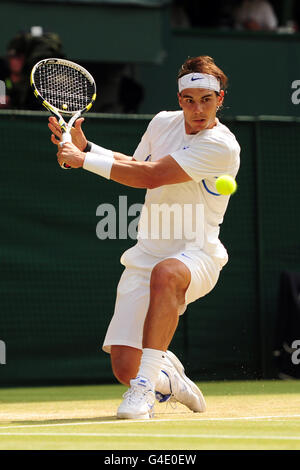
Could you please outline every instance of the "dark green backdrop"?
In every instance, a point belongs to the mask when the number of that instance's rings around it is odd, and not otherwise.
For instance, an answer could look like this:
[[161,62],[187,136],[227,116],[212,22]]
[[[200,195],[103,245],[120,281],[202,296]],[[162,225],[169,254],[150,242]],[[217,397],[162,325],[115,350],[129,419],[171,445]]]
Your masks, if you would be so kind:
[[[8,42],[20,31],[29,30],[32,25],[40,25],[47,31],[55,32],[60,36],[66,56],[71,60],[87,64],[88,70],[96,69],[97,64],[131,64],[130,69],[136,79],[144,89],[144,98],[138,110],[141,113],[154,113],[162,109],[172,109],[176,104],[177,83],[176,79],[178,70],[188,56],[209,55],[213,57],[218,65],[229,76],[229,87],[224,110],[225,115],[259,115],[266,114],[292,116],[298,117],[300,104],[292,101],[292,95],[300,87],[292,88],[292,84],[300,78],[300,33],[291,34],[275,31],[243,31],[220,29],[173,28],[169,0],[102,0],[71,0],[67,2],[46,0],[0,0],[0,58],[4,59]],[[277,9],[281,26],[290,18],[289,13],[294,3],[290,0],[277,0]],[[99,71],[96,77],[98,92],[101,93],[101,88],[104,78]],[[4,68],[0,60],[0,80],[5,80]]]
[[224,104],[224,113],[229,116],[242,114],[256,116],[266,114],[271,115],[299,116],[299,104],[292,103],[292,96],[295,91],[292,87],[292,83],[296,80],[300,80],[299,70],[300,64],[300,34],[282,34],[266,32],[228,31],[180,29],[170,31],[167,43],[167,55],[163,66],[147,64],[138,68],[140,81],[145,86],[146,94],[145,99],[141,105],[140,112],[154,112],[158,109],[172,109],[176,104],[177,82],[177,73],[182,63],[190,56],[208,55],[214,58],[215,62],[229,78],[228,91]]
[[[143,201],[145,191],[128,188],[81,170],[62,171],[56,163],[55,149],[49,140],[46,113],[16,113],[0,111],[1,152],[0,221],[0,339],[6,342],[8,364],[0,366],[0,384],[92,382],[109,382],[113,379],[110,369],[109,356],[101,351],[101,344],[113,309],[116,286],[122,270],[119,260],[121,252],[133,244],[132,240],[99,240],[96,236],[97,208],[102,202],[118,205],[118,195],[128,195],[128,204]],[[182,319],[171,348],[185,361],[187,370],[194,378],[207,379],[272,377],[274,373],[272,354],[279,273],[284,269],[298,270],[300,260],[299,237],[299,192],[298,188],[300,131],[300,122],[295,118],[240,118],[224,120],[236,135],[242,148],[238,192],[232,197],[221,231],[221,239],[229,251],[230,261],[223,271],[218,284],[212,293],[190,306]],[[128,154],[133,152],[149,120],[149,116],[109,116],[92,114],[86,118],[85,128],[89,139]]]

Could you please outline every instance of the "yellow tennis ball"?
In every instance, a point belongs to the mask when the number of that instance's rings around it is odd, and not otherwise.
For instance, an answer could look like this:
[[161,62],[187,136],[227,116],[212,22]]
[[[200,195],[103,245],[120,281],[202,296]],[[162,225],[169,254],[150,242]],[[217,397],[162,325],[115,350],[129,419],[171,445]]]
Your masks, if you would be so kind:
[[219,177],[218,177],[215,182],[216,188],[219,194],[225,195],[229,195],[234,193],[235,192],[237,188],[237,184],[235,180],[232,176],[228,175],[223,175]]
[[62,107],[62,109],[66,110],[68,108],[67,104],[63,104]]

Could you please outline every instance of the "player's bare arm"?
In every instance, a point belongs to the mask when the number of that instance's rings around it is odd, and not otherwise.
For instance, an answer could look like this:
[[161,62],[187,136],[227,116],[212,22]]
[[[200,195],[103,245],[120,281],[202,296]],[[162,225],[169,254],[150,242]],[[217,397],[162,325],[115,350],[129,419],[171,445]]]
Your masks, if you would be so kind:
[[[127,186],[138,188],[144,188],[151,189],[165,185],[182,183],[191,180],[189,176],[171,156],[169,155],[155,162],[142,162],[136,161],[131,158],[118,153],[114,153],[115,160],[111,168],[110,179]],[[65,143],[59,150],[57,154],[59,164],[65,162],[73,168],[79,168],[83,166],[86,154],[82,152],[71,143]]]
[[165,185],[182,183],[191,180],[189,176],[171,156],[168,155],[154,162],[149,162],[127,161],[122,160],[114,163],[111,170],[110,179],[127,186],[151,189]]

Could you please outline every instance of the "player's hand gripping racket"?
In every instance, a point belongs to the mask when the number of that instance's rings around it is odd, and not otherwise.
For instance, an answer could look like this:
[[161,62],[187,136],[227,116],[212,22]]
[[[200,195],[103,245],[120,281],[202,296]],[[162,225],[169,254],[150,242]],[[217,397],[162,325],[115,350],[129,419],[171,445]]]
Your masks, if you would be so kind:
[[[60,126],[62,130],[62,140],[61,145],[67,142],[72,142],[71,135],[71,129],[73,124],[82,114],[90,109],[96,98],[96,87],[94,79],[88,71],[81,66],[73,62],[64,59],[54,58],[48,58],[40,61],[34,66],[31,72],[31,85],[35,95],[50,112],[57,117]],[[67,124],[62,115],[72,116]],[[61,168],[72,168],[68,165],[63,163]]]

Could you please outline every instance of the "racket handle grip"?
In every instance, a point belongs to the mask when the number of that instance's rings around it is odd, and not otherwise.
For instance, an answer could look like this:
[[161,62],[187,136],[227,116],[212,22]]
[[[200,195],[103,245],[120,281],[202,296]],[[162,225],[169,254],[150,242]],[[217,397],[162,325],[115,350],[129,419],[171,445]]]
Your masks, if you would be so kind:
[[70,142],[71,144],[72,140],[71,133],[66,131],[62,133],[62,142],[59,144],[62,145],[65,143]]
[[[62,146],[63,144],[68,142],[72,142],[71,133],[69,132],[63,132],[62,135],[62,140],[59,145]],[[70,166],[65,163],[64,162],[61,166],[62,169],[71,169],[71,166]]]

